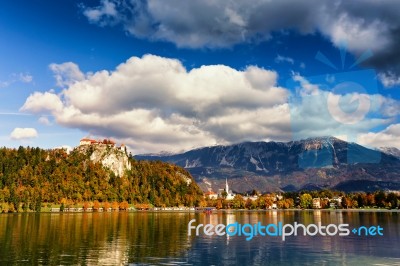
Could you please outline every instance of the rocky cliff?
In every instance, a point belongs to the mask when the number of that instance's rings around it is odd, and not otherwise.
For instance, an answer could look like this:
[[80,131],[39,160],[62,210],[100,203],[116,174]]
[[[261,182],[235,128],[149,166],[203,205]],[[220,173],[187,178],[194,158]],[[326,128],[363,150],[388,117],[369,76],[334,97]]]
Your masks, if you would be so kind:
[[96,144],[94,145],[83,145],[76,147],[80,152],[88,154],[90,156],[90,160],[94,162],[99,162],[106,168],[110,170],[117,176],[123,176],[126,170],[131,170],[131,164],[127,153],[124,147],[117,147],[113,145],[101,144]]

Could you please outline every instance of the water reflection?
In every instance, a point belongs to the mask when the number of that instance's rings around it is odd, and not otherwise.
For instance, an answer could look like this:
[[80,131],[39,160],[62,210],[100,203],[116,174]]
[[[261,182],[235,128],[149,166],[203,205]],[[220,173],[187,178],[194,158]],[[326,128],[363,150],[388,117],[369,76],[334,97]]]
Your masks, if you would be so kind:
[[[171,264],[232,265],[240,264],[245,265],[255,264],[262,265],[315,264],[326,265],[345,265],[362,264],[369,265],[383,263],[400,264],[400,257],[396,249],[400,243],[400,213],[385,212],[299,211],[274,211],[254,212],[249,211],[237,212],[219,212],[208,215],[201,213],[78,213],[48,214],[8,214],[0,215],[0,264],[39,264],[44,265],[75,264],[98,265],[154,264],[167,263]],[[314,223],[330,224],[349,223],[352,227],[378,225],[384,228],[384,236],[371,237],[350,235],[345,237],[301,236],[296,237],[292,236],[283,241],[278,237],[256,236],[250,241],[246,241],[244,236],[187,236],[187,224],[192,219],[196,219],[196,224],[229,224],[234,222],[255,224],[259,221],[263,224],[276,223],[292,223],[296,222],[305,224]]]
[[180,233],[186,230],[190,215],[182,213],[177,213],[173,215],[165,215],[161,213],[140,213],[136,214],[122,213],[66,213],[62,214],[13,214],[0,216],[0,242],[2,246],[0,253],[0,264],[11,262],[38,262],[42,264],[83,264],[93,264],[111,265],[122,264],[148,257],[181,257],[189,248],[193,240],[185,234]]

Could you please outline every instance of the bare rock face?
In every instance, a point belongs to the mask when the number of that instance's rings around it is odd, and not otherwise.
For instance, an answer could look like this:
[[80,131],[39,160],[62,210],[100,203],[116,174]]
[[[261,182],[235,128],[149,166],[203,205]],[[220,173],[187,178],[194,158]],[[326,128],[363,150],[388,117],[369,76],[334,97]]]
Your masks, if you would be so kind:
[[117,176],[123,176],[126,170],[131,170],[131,165],[127,153],[124,147],[115,147],[114,145],[100,144],[93,145],[82,145],[76,148],[83,152],[90,153],[90,160],[94,162],[99,162],[106,168],[110,170]]
[[186,182],[187,185],[190,185],[192,181],[193,180],[189,177],[191,176],[188,176],[179,172],[176,172],[177,176],[178,176],[185,182]]

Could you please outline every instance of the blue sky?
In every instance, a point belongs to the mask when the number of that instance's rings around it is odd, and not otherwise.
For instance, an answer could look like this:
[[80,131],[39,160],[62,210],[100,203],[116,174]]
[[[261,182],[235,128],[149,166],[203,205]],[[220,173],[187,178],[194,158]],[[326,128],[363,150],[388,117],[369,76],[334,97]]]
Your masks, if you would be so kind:
[[[373,1],[345,3],[338,1],[255,1],[251,3],[215,1],[130,1],[95,0],[91,1],[10,1],[2,3],[0,14],[0,145],[5,147],[32,146],[51,148],[64,145],[75,146],[81,137],[110,138],[127,145],[135,153],[182,150],[207,145],[236,143],[247,140],[267,140],[287,141],[310,136],[331,135],[370,146],[400,146],[400,72],[398,40],[400,25],[396,10],[400,10],[400,5],[394,1],[385,1],[379,4]],[[361,63],[351,67],[359,58],[364,59]]]

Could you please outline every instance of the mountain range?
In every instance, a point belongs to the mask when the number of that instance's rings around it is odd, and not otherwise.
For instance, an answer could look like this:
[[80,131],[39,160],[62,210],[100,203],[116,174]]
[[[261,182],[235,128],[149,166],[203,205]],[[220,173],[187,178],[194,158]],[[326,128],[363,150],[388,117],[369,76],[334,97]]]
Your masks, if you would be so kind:
[[395,148],[377,150],[367,148],[356,143],[348,142],[332,137],[320,137],[288,142],[246,142],[238,144],[224,146],[222,145],[200,148],[177,154],[148,154],[133,156],[139,160],[158,160],[172,163],[185,168],[192,174],[198,184],[204,191],[211,190],[215,191],[223,187],[226,178],[233,191],[244,193],[255,189],[262,192],[307,190],[328,188],[346,191],[373,191],[381,189],[388,190],[400,190],[400,159]]

